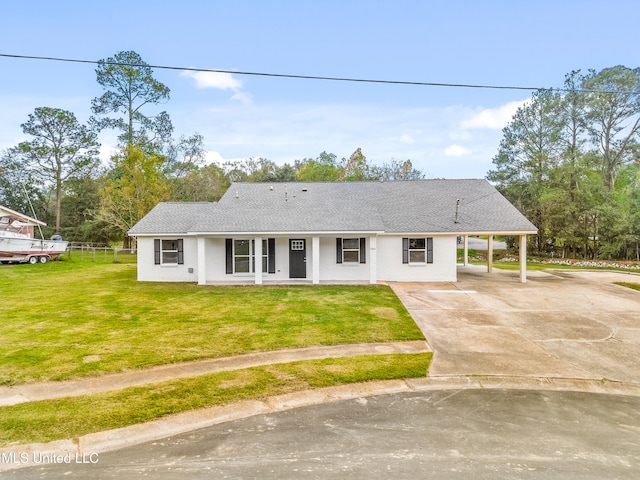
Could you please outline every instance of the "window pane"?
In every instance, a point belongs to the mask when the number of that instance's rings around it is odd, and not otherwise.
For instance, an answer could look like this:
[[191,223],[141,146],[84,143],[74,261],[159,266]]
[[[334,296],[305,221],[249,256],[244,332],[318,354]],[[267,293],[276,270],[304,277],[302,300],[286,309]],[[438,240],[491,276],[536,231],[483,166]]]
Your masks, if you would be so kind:
[[262,271],[263,273],[267,273],[268,269],[267,266],[268,264],[267,257],[263,257],[262,260]]
[[425,249],[425,238],[413,238],[409,239],[409,248],[412,249]]
[[163,264],[177,264],[178,262],[178,253],[176,252],[163,252],[162,261]]
[[250,266],[249,257],[235,257],[234,261],[235,267],[235,272],[238,273],[248,273],[250,272],[249,267]]
[[343,239],[343,249],[359,249],[359,239],[357,238],[347,238]]
[[267,239],[263,239],[262,242],[262,251],[265,255],[268,250],[268,244]]
[[343,262],[347,263],[348,262],[355,262],[355,263],[359,262],[359,251],[343,251]]
[[410,263],[425,263],[425,251],[415,250],[417,251],[409,251],[409,257]]
[[250,244],[248,240],[234,240],[235,255],[249,255],[249,248]]
[[177,251],[178,247],[177,246],[178,243],[177,240],[162,240],[162,250],[173,250]]

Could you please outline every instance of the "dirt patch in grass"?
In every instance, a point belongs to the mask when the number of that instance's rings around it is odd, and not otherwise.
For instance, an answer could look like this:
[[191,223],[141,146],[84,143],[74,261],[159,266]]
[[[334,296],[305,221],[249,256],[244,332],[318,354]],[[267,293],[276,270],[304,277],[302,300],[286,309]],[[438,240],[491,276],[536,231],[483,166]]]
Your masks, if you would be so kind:
[[399,315],[397,309],[389,307],[379,306],[381,307],[375,307],[371,309],[371,313],[381,318],[389,320],[395,320],[399,319]]

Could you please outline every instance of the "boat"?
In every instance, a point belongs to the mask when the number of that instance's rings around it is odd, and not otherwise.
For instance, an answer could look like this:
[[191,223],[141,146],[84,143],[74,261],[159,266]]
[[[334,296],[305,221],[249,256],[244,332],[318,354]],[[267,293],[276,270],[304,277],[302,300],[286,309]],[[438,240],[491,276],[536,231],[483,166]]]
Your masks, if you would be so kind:
[[0,206],[0,263],[45,263],[56,258],[66,251],[68,243],[58,235],[54,235],[51,240],[40,239],[34,238],[34,227],[46,225],[42,222],[4,207]]

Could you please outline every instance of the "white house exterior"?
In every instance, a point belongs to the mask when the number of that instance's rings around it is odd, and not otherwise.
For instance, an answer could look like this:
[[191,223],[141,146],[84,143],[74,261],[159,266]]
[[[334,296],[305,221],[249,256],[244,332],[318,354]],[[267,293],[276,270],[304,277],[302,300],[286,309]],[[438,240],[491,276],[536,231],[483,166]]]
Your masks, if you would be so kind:
[[[380,281],[456,281],[457,236],[502,234],[520,236],[521,254],[526,250],[526,234],[536,234],[536,228],[485,180],[423,180],[403,182],[292,183],[288,184],[234,183],[218,203],[160,203],[128,232],[138,240],[138,281],[193,282],[199,284],[330,283],[376,283]],[[521,261],[521,277],[524,282],[527,274]]]

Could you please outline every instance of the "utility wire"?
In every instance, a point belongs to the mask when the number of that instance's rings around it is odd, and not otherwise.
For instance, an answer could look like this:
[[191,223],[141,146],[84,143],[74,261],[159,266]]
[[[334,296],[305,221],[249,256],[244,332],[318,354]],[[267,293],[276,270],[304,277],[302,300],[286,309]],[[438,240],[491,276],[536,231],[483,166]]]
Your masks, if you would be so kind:
[[[551,90],[562,92],[587,93],[629,94],[630,92],[607,90],[574,89],[534,87],[489,85],[454,83],[445,83],[409,81],[353,78],[288,74],[212,69],[170,66],[165,65],[135,64],[116,62],[101,61],[39,56],[32,56],[0,53],[0,57],[20,59],[51,61],[74,63],[127,66],[134,67],[147,67],[155,69],[213,73],[224,73],[228,74],[297,79],[331,81],[366,83],[401,85],[428,86],[435,87],[464,88],[510,90],[524,90],[528,91]],[[638,94],[638,92],[631,93]]]

